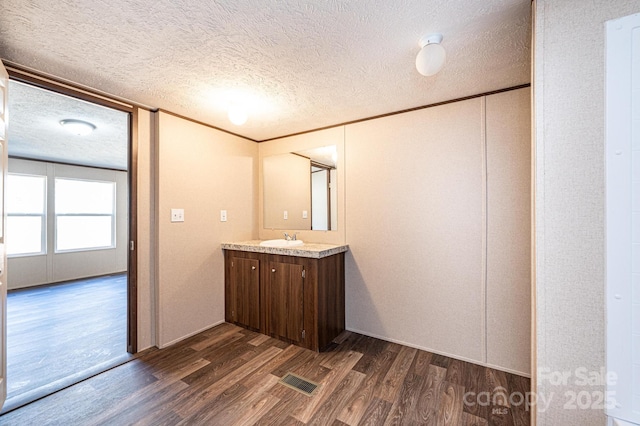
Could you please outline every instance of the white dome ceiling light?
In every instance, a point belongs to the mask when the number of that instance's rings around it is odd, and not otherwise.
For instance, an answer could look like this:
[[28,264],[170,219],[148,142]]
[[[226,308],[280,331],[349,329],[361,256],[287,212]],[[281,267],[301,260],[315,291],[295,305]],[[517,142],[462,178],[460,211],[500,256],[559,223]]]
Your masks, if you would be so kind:
[[446,52],[440,43],[442,42],[442,34],[430,34],[422,37],[420,40],[421,49],[416,58],[416,67],[419,73],[425,76],[432,76],[438,73],[444,65],[446,58]]
[[65,119],[60,121],[60,125],[69,132],[79,136],[84,136],[89,134],[96,129],[95,125],[89,122],[84,121],[75,119]]
[[228,110],[228,117],[231,122],[235,125],[240,126],[247,122],[248,117],[247,113],[244,108],[238,105],[231,105]]

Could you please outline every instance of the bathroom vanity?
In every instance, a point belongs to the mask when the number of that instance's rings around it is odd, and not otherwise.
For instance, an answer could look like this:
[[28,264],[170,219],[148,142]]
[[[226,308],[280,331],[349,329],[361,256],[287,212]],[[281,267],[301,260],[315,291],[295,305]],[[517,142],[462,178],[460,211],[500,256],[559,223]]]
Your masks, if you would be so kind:
[[225,321],[319,352],[330,345],[331,341],[343,331],[345,326],[345,281],[344,254],[348,249],[347,245],[305,244],[295,247],[265,247],[260,245],[260,240],[236,243],[222,243],[225,259]]

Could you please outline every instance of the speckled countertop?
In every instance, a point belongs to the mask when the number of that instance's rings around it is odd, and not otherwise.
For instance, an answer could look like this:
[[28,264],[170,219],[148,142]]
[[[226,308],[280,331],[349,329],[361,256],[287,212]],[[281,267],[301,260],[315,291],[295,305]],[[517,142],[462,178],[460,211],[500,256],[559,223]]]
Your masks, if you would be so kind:
[[260,246],[260,240],[253,240],[251,241],[221,243],[222,249],[229,250],[233,250],[271,254],[293,256],[311,258],[322,258],[348,251],[348,245],[316,244],[318,243],[304,243],[303,245],[294,247],[266,247]]

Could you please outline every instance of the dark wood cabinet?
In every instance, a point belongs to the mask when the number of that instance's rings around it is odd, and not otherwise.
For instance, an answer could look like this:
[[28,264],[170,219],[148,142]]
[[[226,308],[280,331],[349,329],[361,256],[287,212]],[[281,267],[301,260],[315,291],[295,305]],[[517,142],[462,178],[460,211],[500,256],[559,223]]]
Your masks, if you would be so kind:
[[228,292],[225,296],[226,308],[226,320],[255,330],[260,330],[260,289],[259,285],[260,277],[260,262],[256,259],[250,259],[239,257],[232,257],[229,261],[228,269],[229,279]]
[[284,341],[317,351],[326,348],[345,328],[344,252],[321,258],[311,258],[230,250],[225,250],[225,293],[226,321],[261,332]]
[[269,314],[267,333],[272,336],[298,344],[303,343],[304,317],[304,276],[306,272],[302,265],[278,262],[269,262],[270,271],[266,289],[268,304],[267,310]]

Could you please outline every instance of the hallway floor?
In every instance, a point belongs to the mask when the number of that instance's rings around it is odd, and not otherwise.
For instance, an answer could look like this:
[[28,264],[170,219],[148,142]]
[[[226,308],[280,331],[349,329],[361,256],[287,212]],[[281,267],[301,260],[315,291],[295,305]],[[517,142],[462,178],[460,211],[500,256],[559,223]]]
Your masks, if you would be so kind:
[[58,388],[70,378],[81,376],[101,365],[112,363],[116,359],[129,356],[126,351],[127,315],[127,274],[113,275],[39,287],[9,291],[7,301],[7,378],[9,402],[42,393],[48,389]]

